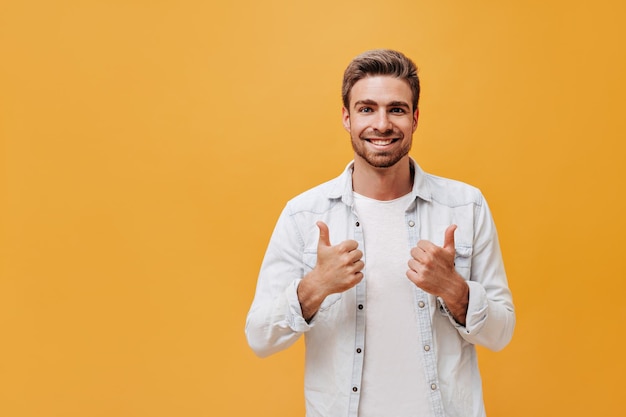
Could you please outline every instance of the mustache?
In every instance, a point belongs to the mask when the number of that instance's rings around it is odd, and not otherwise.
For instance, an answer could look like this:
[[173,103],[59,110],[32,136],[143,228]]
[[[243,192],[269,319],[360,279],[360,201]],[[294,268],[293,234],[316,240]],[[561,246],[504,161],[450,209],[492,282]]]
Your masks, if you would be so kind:
[[393,130],[383,132],[373,131],[366,131],[359,135],[359,138],[364,140],[371,139],[380,139],[397,138],[402,139],[404,136],[401,131]]

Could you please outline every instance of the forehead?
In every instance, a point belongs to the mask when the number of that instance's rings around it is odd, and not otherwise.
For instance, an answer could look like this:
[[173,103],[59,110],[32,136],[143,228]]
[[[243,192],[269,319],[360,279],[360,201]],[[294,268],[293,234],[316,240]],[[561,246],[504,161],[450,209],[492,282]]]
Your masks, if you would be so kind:
[[412,102],[412,91],[409,84],[406,80],[391,76],[381,75],[375,76],[368,76],[356,82],[353,86],[350,93],[350,106],[353,106],[355,102],[365,100],[374,101],[380,104],[391,102],[403,101],[409,104]]

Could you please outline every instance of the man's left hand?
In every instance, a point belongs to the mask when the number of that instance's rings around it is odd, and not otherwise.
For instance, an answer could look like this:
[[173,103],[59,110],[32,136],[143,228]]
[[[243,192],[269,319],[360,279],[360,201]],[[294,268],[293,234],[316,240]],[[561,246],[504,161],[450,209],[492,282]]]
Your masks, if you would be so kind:
[[426,292],[442,298],[457,322],[464,325],[469,299],[469,288],[466,282],[455,270],[455,242],[454,235],[457,225],[451,225],[445,231],[443,248],[427,240],[422,240],[410,251],[411,257],[408,263],[409,269],[406,274],[412,282]]

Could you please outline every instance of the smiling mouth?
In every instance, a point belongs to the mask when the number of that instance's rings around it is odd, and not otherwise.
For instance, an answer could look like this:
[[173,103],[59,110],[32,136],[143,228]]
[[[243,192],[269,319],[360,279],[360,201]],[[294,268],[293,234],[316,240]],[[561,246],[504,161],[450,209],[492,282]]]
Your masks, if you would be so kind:
[[396,138],[380,139],[365,138],[364,140],[365,140],[377,146],[385,146],[397,141],[398,139]]

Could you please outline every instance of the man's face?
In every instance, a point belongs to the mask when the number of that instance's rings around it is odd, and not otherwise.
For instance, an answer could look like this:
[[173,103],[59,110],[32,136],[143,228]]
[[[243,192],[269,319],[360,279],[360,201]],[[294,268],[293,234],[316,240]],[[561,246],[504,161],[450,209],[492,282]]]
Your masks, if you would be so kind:
[[350,133],[352,144],[355,154],[355,159],[361,159],[372,167],[381,168],[391,167],[407,156],[412,144],[412,135],[417,127],[418,109],[412,109],[412,92],[408,83],[401,79],[390,76],[370,76],[362,79],[355,83],[350,94],[350,108],[342,110],[344,128]]

